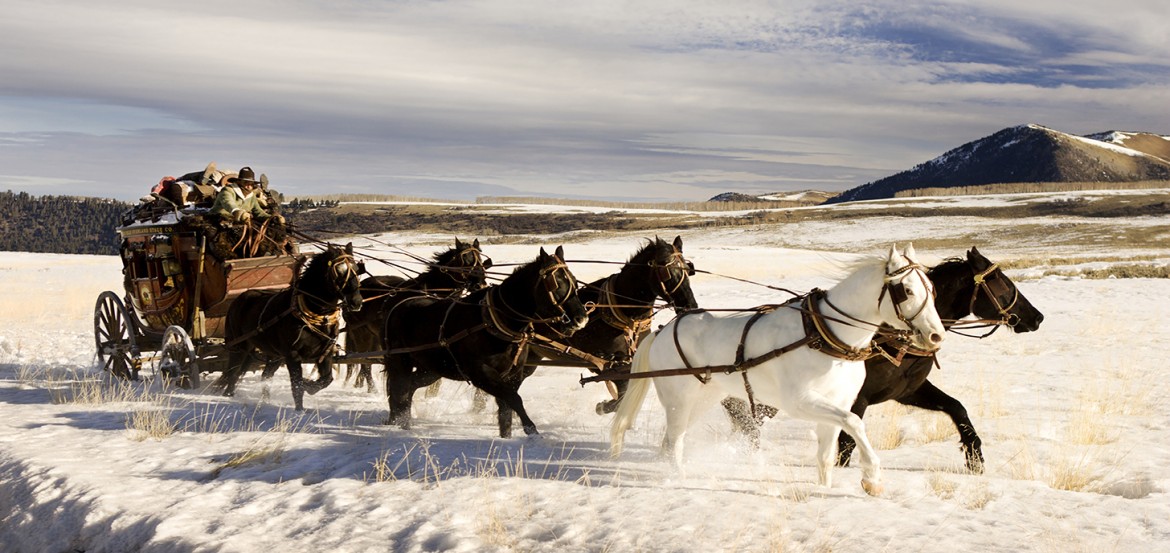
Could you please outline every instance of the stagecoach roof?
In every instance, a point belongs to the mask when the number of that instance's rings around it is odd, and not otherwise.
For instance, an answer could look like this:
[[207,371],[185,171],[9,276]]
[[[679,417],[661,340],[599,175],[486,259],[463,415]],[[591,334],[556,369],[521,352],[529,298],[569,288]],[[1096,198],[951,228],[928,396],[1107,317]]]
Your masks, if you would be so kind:
[[162,214],[156,219],[139,219],[119,227],[119,230],[132,230],[138,228],[146,227],[174,225],[179,223],[180,219],[174,212]]

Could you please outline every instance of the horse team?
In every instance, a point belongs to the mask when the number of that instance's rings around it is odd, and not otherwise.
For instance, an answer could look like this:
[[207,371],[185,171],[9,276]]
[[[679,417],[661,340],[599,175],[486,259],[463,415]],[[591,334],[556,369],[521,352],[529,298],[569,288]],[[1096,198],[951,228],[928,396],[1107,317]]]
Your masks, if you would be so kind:
[[[455,247],[437,254],[416,278],[373,276],[358,280],[365,267],[354,259],[352,246],[330,247],[313,258],[291,289],[278,292],[247,292],[233,302],[226,320],[230,363],[218,382],[230,396],[240,375],[254,364],[266,359],[265,379],[282,363],[288,366],[295,406],[300,411],[304,391],[312,394],[331,383],[333,356],[343,314],[348,352],[377,352],[385,369],[390,424],[409,429],[414,392],[443,378],[468,382],[496,399],[500,437],[511,437],[514,414],[528,436],[538,433],[518,391],[522,383],[544,359],[569,359],[589,365],[611,382],[614,399],[597,405],[598,413],[616,412],[611,430],[611,454],[620,455],[624,434],[634,422],[652,380],[666,414],[666,432],[661,449],[681,472],[686,430],[718,403],[753,445],[759,444],[759,424],[779,411],[816,423],[818,482],[831,486],[833,465],[846,466],[856,448],[866,493],[881,493],[880,463],[860,420],[868,406],[889,400],[949,414],[958,430],[967,468],[978,474],[984,465],[981,443],[963,405],[927,380],[947,331],[974,323],[1026,333],[1037,329],[1044,318],[1000,269],[975,249],[932,268],[921,266],[911,245],[860,264],[829,290],[816,290],[787,302],[722,315],[699,309],[688,280],[696,270],[684,256],[681,236],[672,241],[649,239],[615,274],[580,286],[559,247],[517,267],[498,284],[487,285],[490,261],[477,242],[455,241]],[[651,333],[650,323],[659,302],[675,310],[675,318]],[[359,365],[355,383],[374,390],[369,362]],[[319,380],[305,382],[300,366],[307,361],[318,364]]]

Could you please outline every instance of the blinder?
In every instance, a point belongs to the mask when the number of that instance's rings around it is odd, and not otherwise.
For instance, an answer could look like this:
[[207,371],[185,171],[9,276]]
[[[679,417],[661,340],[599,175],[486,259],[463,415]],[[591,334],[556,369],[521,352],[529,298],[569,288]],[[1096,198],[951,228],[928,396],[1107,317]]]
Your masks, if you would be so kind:
[[908,294],[906,290],[904,282],[898,281],[900,282],[887,284],[891,300],[896,304],[900,304],[908,299]]
[[915,313],[907,317],[902,311],[901,304],[909,299],[909,293],[906,288],[904,281],[912,272],[917,273],[931,294],[931,300],[935,297],[936,291],[930,283],[929,278],[925,276],[925,269],[917,263],[911,263],[899,269],[886,275],[886,282],[878,299],[879,305],[888,292],[891,303],[899,319],[910,326],[910,321],[918,317],[927,306],[928,302],[924,300]]
[[[980,290],[983,290],[1001,318],[1002,324],[1013,327],[1020,323],[1020,316],[1010,312],[1018,302],[1019,292],[1018,288],[1010,286],[999,270],[998,264],[992,263],[987,269],[974,275],[975,287],[970,304],[970,310],[973,314]],[[1010,295],[1011,299],[1005,307],[1001,299]]]

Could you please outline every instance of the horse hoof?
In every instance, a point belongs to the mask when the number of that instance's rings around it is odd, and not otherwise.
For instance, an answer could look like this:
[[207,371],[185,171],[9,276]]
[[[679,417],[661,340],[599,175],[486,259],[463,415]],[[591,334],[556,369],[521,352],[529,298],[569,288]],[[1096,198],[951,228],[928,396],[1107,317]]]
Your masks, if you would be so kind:
[[871,496],[880,496],[884,491],[884,486],[879,482],[875,482],[867,480],[862,480],[861,484],[864,491]]
[[967,465],[968,470],[973,474],[980,475],[984,473],[984,465],[982,461],[974,460],[969,458]]

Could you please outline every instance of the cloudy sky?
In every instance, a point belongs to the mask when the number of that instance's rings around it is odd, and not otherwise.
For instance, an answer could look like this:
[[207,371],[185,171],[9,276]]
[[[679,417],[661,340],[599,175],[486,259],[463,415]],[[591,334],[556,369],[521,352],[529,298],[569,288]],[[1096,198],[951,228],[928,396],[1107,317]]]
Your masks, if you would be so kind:
[[1170,134],[1170,5],[1163,0],[1132,0],[1122,3],[1080,0],[860,1],[814,0],[573,1],[533,0],[293,0],[162,2],[156,0],[0,1],[0,189],[136,199],[163,176],[201,170],[210,160],[233,170],[248,164],[287,195],[364,192],[462,199],[485,195],[540,195],[625,200],[704,199],[723,191],[844,190],[897,172],[1006,127],[1033,122],[1075,135],[1115,129]]

